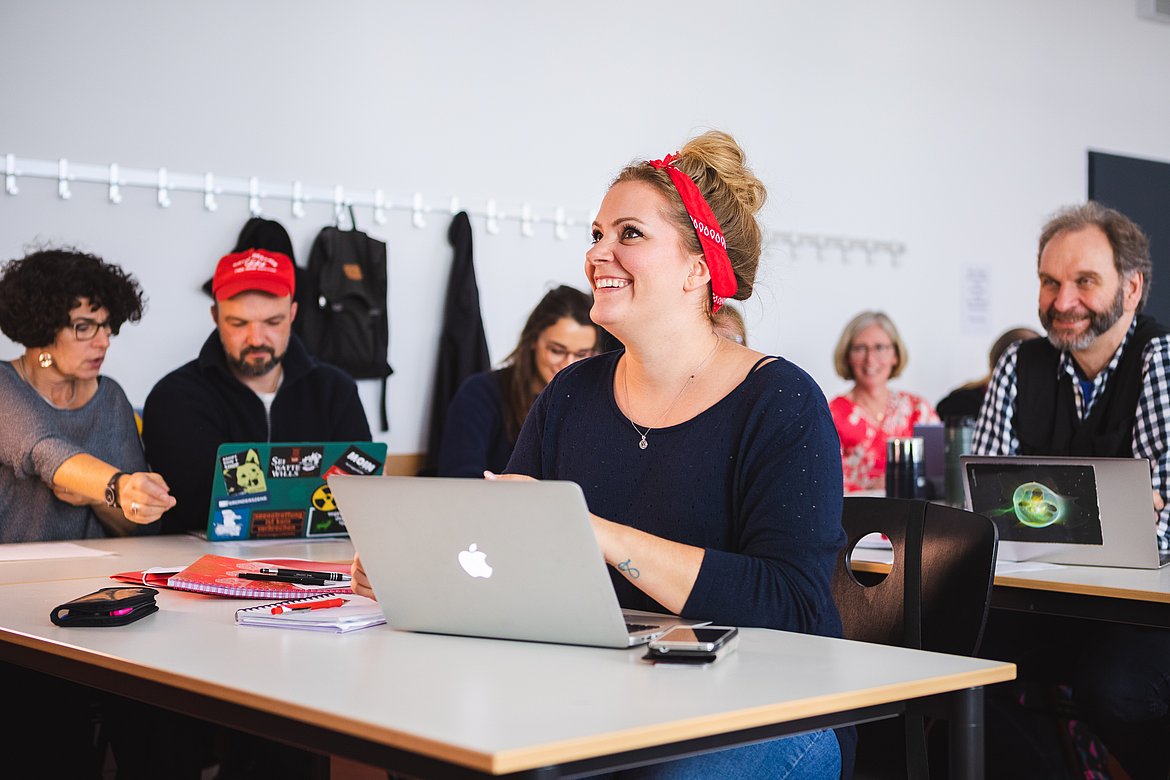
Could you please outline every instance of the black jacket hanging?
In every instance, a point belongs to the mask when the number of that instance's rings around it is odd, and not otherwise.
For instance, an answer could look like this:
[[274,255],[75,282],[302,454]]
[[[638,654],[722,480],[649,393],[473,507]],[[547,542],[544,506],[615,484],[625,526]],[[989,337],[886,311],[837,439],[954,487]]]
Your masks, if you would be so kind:
[[387,411],[387,379],[393,372],[388,362],[388,317],[387,244],[356,229],[344,230],[329,225],[320,231],[312,247],[303,283],[298,279],[300,305],[294,328],[312,354],[321,360],[339,367],[356,379],[382,379],[381,431],[389,430]]
[[[301,288],[304,283],[304,269],[296,265],[291,239],[283,226],[278,221],[252,216],[244,225],[239,234],[235,246],[230,253],[234,253],[250,249],[262,249],[286,254],[294,265],[296,286],[296,301],[301,302]],[[209,297],[213,296],[212,284],[213,280],[209,278],[201,288]]]
[[421,473],[434,474],[450,402],[463,381],[472,375],[490,369],[490,360],[481,315],[478,289],[473,260],[471,224],[465,211],[454,216],[447,237],[455,252],[449,277],[432,399],[426,465]]

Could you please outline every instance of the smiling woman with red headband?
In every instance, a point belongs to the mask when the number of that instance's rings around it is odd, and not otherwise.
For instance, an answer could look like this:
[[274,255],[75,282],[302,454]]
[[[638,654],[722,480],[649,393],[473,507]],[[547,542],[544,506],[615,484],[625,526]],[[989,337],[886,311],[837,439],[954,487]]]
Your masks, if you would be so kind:
[[[718,335],[711,316],[727,298],[749,298],[761,254],[761,229],[754,217],[767,196],[763,184],[746,167],[743,152],[729,135],[709,131],[664,160],[632,164],[621,171],[606,195],[593,226],[593,245],[586,254],[585,271],[594,293],[592,320],[615,335],[625,347],[562,369],[539,396],[521,432],[505,478],[567,479],[580,485],[590,508],[595,534],[622,607],[669,612],[726,625],[753,626],[838,636],[842,628],[830,591],[831,572],[845,539],[840,520],[843,496],[838,442],[823,392],[805,372],[782,358],[761,354]],[[638,777],[778,777],[835,780],[852,761],[853,730],[821,731],[639,769]],[[354,580],[360,590],[369,584],[358,564]]]
[[161,477],[147,471],[131,406],[118,383],[100,374],[112,338],[126,321],[137,322],[142,314],[141,292],[136,281],[117,267],[91,255],[63,250],[43,250],[7,264],[0,276],[0,331],[26,349],[12,361],[0,362],[0,542],[57,540],[129,534],[154,521],[175,503]]

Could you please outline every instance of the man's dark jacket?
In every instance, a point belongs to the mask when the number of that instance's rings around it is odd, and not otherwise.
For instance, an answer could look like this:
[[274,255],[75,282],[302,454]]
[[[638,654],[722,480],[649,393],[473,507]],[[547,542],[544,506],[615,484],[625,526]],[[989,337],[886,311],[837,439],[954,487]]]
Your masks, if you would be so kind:
[[198,358],[163,377],[150,392],[143,411],[143,439],[149,466],[163,476],[178,504],[160,519],[162,534],[206,529],[217,447],[227,442],[370,441],[370,429],[353,380],[341,370],[312,358],[294,333],[282,362],[284,375],[268,416],[259,397],[231,374],[218,333],[213,331],[203,346]]

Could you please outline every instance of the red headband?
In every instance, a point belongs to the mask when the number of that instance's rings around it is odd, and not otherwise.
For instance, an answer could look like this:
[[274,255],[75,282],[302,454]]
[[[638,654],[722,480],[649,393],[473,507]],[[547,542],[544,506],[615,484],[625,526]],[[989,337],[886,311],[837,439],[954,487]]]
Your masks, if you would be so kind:
[[734,296],[738,287],[727,252],[725,239],[717,219],[695,183],[689,176],[677,169],[674,164],[680,158],[677,152],[660,160],[647,161],[653,168],[666,170],[681,197],[685,209],[693,224],[709,268],[712,281],[712,313],[716,312],[723,304],[726,298]]

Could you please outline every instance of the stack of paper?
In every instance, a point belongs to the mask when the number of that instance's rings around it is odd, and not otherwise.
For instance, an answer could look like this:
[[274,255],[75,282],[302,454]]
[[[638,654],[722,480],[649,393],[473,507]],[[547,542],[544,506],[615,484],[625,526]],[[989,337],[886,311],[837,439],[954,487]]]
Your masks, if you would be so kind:
[[[377,602],[361,596],[326,594],[306,599],[297,599],[254,606],[236,611],[236,623],[242,625],[267,626],[342,633],[385,623],[385,618]],[[321,608],[304,608],[312,605],[337,600],[344,601],[340,606],[329,606]],[[274,607],[280,609],[274,613]]]

